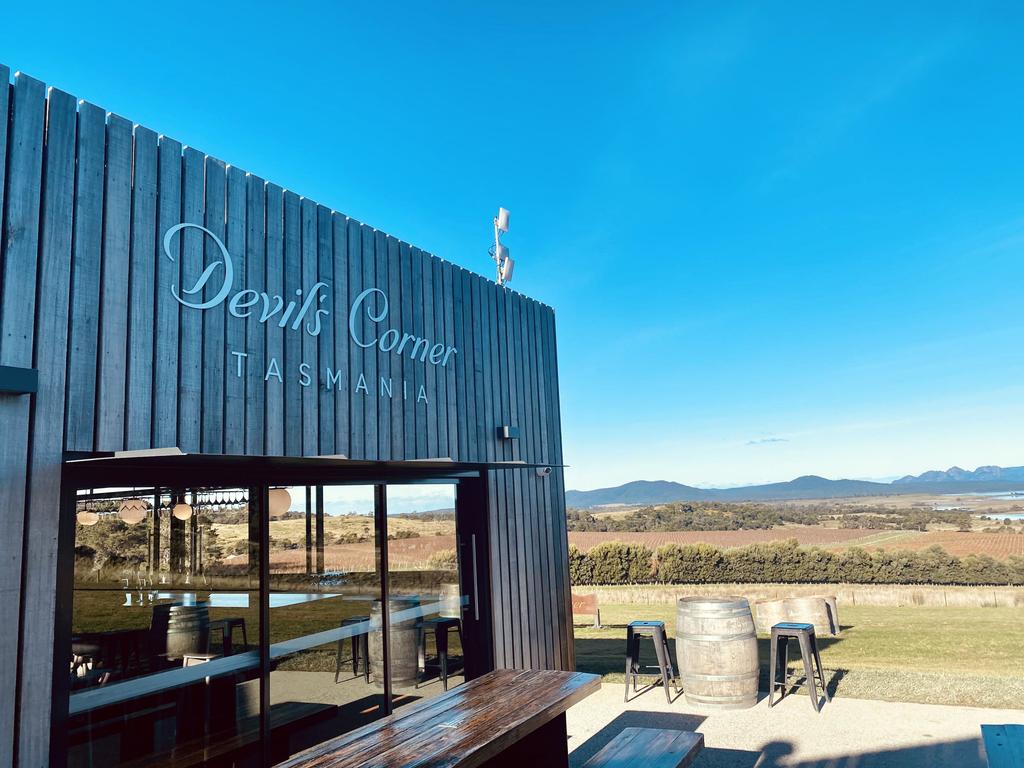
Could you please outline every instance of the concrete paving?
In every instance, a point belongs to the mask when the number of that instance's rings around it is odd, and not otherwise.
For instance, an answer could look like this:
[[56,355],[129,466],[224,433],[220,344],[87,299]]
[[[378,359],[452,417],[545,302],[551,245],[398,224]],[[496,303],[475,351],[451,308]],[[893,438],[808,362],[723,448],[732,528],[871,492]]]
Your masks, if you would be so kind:
[[572,708],[567,715],[571,767],[578,768],[625,727],[634,726],[698,731],[705,735],[705,748],[694,768],[932,768],[942,766],[961,768],[986,768],[979,726],[984,723],[1024,723],[1024,711],[913,704],[837,698],[816,714],[805,691],[792,693],[769,710],[766,695],[752,709],[727,711],[709,710],[687,704],[681,695],[669,705],[660,687],[641,692],[624,705],[622,684],[605,683],[600,691]]

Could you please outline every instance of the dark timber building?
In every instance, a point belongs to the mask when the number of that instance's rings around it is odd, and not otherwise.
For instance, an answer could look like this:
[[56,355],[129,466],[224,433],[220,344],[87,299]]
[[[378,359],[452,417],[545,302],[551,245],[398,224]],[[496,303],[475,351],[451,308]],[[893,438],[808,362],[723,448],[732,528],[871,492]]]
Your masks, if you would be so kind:
[[[163,135],[0,66],[0,333],[0,765],[266,765],[494,667],[573,669],[554,317],[552,309]],[[415,502],[423,488],[450,499],[450,503]]]

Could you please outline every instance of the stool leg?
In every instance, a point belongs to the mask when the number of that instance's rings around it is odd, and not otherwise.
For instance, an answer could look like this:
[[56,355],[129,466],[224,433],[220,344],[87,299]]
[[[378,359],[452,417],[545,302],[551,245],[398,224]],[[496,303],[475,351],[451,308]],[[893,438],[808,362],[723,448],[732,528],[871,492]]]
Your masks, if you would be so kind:
[[659,629],[655,629],[654,635],[652,637],[655,653],[656,654],[667,701],[671,704],[671,696],[669,688],[668,667],[668,662],[665,657],[666,648],[664,642],[664,637]]
[[447,668],[448,632],[447,628],[439,627],[435,629],[435,645],[438,656],[440,670],[440,674],[444,691],[448,691],[448,672]]
[[673,681],[673,688],[677,693],[681,692],[678,684],[679,679],[672,661],[670,644],[668,643],[667,632],[663,636],[663,643],[665,651],[665,656],[667,661],[670,679]]
[[336,669],[334,679],[335,684],[339,683],[339,679],[342,663],[342,658],[344,642],[344,638],[339,638],[336,645]]
[[783,639],[782,654],[782,696],[786,695],[788,691],[789,666],[788,665],[788,649],[790,645],[790,638],[787,637]]
[[244,619],[243,619],[240,626],[242,635],[243,645],[246,650],[248,649],[247,633],[246,629],[246,625]]
[[632,652],[633,640],[633,632],[631,628],[627,628],[626,649],[625,654],[626,658],[624,696],[624,702],[628,702],[629,698],[629,688],[631,675],[633,668]]
[[816,635],[812,639],[812,645],[814,657],[826,702],[830,703],[831,699],[825,679],[823,669],[820,658],[818,647],[816,640]]
[[801,633],[799,640],[801,655],[803,663],[806,682],[812,700],[812,704],[816,712],[820,711],[820,707],[817,692],[816,680],[813,668],[812,654],[809,636]]
[[357,635],[352,635],[350,639],[351,652],[352,656],[352,663],[353,675],[358,675],[359,669],[359,644]]
[[360,635],[361,655],[365,684],[370,684],[370,668],[368,648],[368,632],[364,632]]
[[774,700],[778,668],[778,656],[777,651],[779,643],[779,638],[773,636],[770,643],[769,684],[769,707],[774,706]]

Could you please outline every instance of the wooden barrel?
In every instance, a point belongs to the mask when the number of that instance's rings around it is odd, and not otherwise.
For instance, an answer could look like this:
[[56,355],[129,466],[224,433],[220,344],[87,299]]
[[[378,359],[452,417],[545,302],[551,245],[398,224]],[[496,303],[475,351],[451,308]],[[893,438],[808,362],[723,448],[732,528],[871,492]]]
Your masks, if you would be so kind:
[[770,634],[773,625],[789,620],[787,600],[783,599],[758,600],[754,605],[757,631],[763,634]]
[[833,634],[832,627],[828,605],[822,597],[795,597],[786,599],[787,607],[788,621],[814,624],[815,634],[821,636]]
[[831,634],[838,635],[840,631],[840,626],[838,613],[837,598],[833,595],[822,595],[820,596],[826,603],[829,615],[829,620],[831,627]]
[[676,630],[676,651],[686,699],[689,703],[720,709],[736,709],[753,707],[757,701],[759,666],[755,628],[748,601],[740,597],[689,597],[678,600]]
[[168,659],[179,659],[188,654],[203,654],[208,651],[209,633],[209,622],[208,609],[205,604],[191,605],[171,605],[168,611],[166,637],[166,654]]
[[[391,678],[393,687],[411,687],[417,682],[419,665],[418,620],[417,616],[396,617],[401,613],[415,613],[420,604],[417,598],[394,597],[388,601],[390,622],[389,643],[391,666]],[[377,599],[372,606],[370,616],[370,626],[375,628],[369,634],[368,647],[371,674],[377,687],[383,689],[383,638],[381,608],[381,602]]]

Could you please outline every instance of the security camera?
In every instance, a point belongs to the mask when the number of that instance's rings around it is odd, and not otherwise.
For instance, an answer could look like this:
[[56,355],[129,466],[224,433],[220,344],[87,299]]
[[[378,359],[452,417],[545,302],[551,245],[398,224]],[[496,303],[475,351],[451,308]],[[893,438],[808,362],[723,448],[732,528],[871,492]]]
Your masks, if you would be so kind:
[[508,231],[509,225],[509,211],[500,206],[498,214],[494,221],[494,225],[499,231],[504,233]]
[[536,472],[537,476],[543,478],[547,477],[551,475],[553,470],[550,466],[536,468]]

